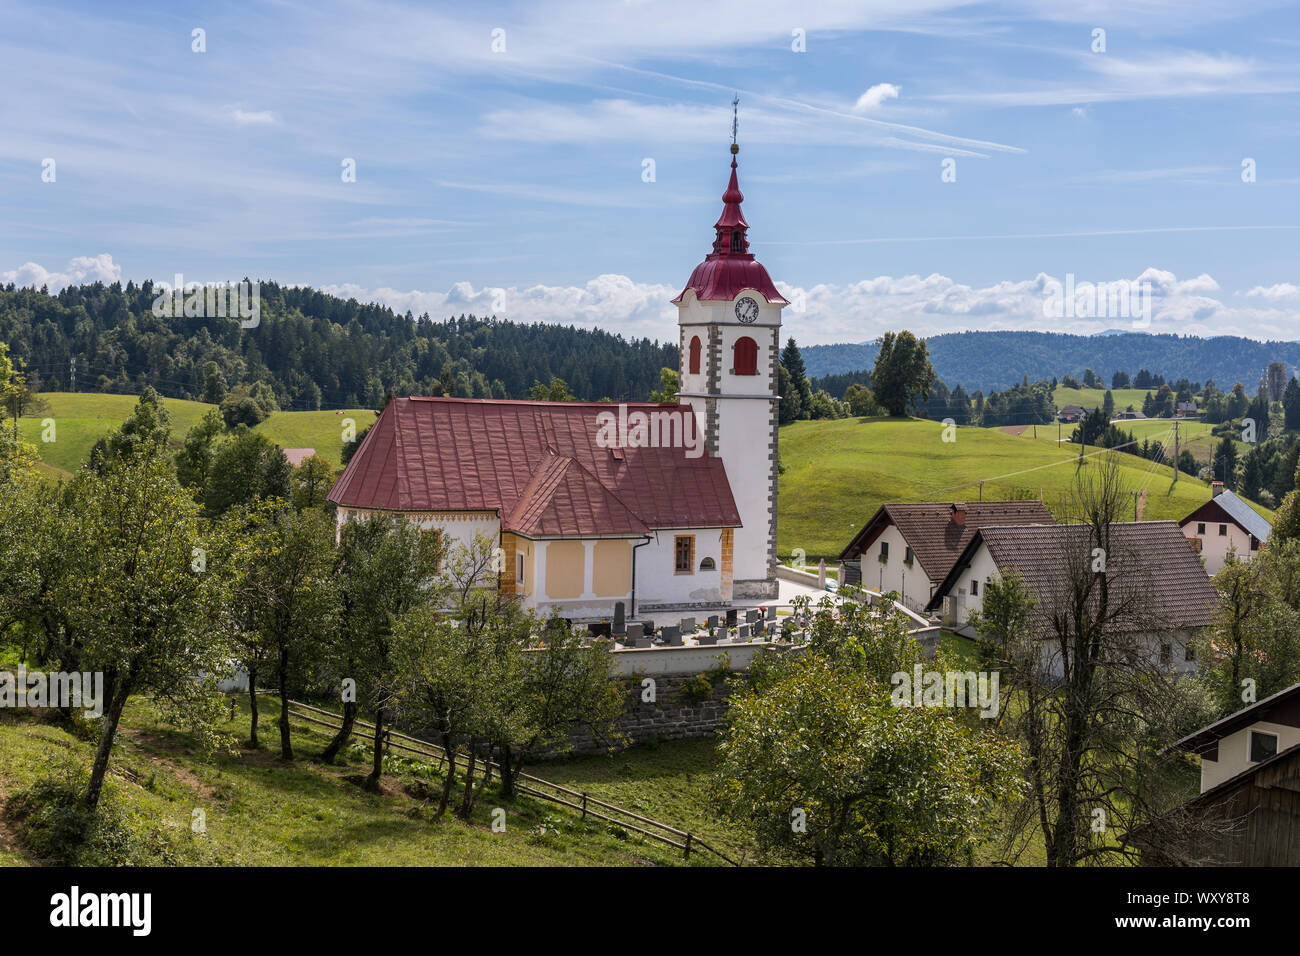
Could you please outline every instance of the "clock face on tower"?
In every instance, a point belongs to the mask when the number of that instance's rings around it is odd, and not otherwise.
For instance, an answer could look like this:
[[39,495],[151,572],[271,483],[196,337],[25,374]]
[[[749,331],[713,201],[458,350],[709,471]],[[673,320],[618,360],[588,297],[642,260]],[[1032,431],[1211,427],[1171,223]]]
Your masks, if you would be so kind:
[[744,324],[751,324],[755,322],[759,315],[759,305],[752,297],[746,296],[739,299],[735,306],[735,313],[739,321]]

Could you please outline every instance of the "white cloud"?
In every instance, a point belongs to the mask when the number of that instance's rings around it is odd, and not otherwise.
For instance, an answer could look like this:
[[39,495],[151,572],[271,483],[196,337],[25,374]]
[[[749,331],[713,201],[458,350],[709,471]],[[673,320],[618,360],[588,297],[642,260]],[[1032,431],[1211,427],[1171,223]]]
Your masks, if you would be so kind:
[[1300,298],[1300,287],[1292,283],[1280,283],[1275,285],[1254,287],[1244,294],[1249,297],[1255,297],[1267,299],[1271,302],[1292,298]]
[[868,112],[879,108],[885,100],[899,98],[900,88],[894,84],[886,83],[880,83],[872,86],[859,97],[854,106],[854,110],[858,112]]
[[53,294],[66,286],[101,281],[109,284],[121,280],[121,267],[114,262],[111,254],[102,253],[93,257],[76,257],[70,260],[62,272],[51,271],[34,262],[27,262],[15,270],[0,273],[0,280],[7,284],[11,282],[18,286],[40,288],[46,285]]
[[[1030,278],[1004,280],[981,286],[966,284],[939,273],[881,276],[848,283],[804,286],[781,282],[776,284],[792,305],[784,310],[784,333],[807,345],[870,341],[885,331],[906,328],[923,335],[969,330],[1040,330],[1083,334],[1134,327],[1131,317],[1044,318],[1044,303],[1053,282],[1065,283],[1066,277],[1040,273]],[[480,286],[460,281],[441,291],[364,287],[355,283],[318,286],[325,293],[389,306],[399,313],[427,314],[438,320],[465,312],[517,321],[570,324],[663,341],[675,340],[677,311],[670,301],[681,291],[680,286],[638,281],[621,274],[601,274],[579,285]],[[1240,296],[1255,301],[1245,306],[1227,301],[1218,282],[1206,273],[1182,280],[1170,271],[1149,267],[1132,276],[1075,275],[1075,283],[1108,283],[1121,279],[1149,286],[1151,298],[1151,323],[1141,330],[1202,336],[1237,335],[1260,339],[1293,340],[1300,315],[1300,286],[1289,282],[1255,287]],[[121,267],[107,254],[72,259],[62,271],[49,271],[33,261],[0,275],[0,281],[59,290],[70,283],[123,281]]]
[[239,125],[273,125],[279,122],[274,112],[268,110],[254,111],[246,111],[238,107],[230,107],[227,114]]

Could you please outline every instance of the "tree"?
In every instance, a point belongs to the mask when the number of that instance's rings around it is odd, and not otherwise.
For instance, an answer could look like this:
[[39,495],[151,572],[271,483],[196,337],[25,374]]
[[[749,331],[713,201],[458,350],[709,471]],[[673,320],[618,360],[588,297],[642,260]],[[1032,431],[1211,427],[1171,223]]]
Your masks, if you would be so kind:
[[798,392],[802,413],[801,418],[810,418],[811,414],[813,394],[800,351],[793,337],[791,337],[782,351],[779,363],[784,366],[789,374],[792,386]]
[[92,467],[102,470],[109,462],[123,460],[165,452],[171,435],[170,416],[157,392],[147,385],[132,410],[132,415],[110,434],[97,440],[90,452],[89,461]]
[[780,425],[787,425],[805,416],[803,403],[798,390],[795,386],[789,372],[783,364],[778,364],[778,391],[780,399],[778,412]]
[[205,510],[210,516],[218,516],[237,504],[249,504],[258,498],[289,498],[291,469],[282,450],[262,434],[239,426],[229,440],[219,446],[213,455],[203,499]]
[[317,511],[274,510],[278,502],[268,502],[268,520],[259,526],[250,552],[251,562],[240,589],[247,601],[248,621],[274,669],[279,696],[279,752],[284,761],[294,758],[289,719],[289,703],[296,684],[300,685],[321,652],[321,635],[327,635],[334,626],[336,594],[330,572],[334,562],[334,523]]
[[221,700],[215,681],[228,670],[229,652],[221,611],[225,603],[223,576],[198,558],[214,548],[201,527],[197,506],[177,483],[168,460],[158,452],[107,460],[101,470],[84,469],[72,483],[70,514],[75,522],[73,536],[81,544],[73,556],[65,591],[58,596],[81,643],[83,668],[104,672],[112,691],[105,711],[85,799],[92,811],[98,802],[123,709],[131,694],[146,693],[169,715],[207,733],[221,717]]
[[677,395],[680,389],[679,374],[677,370],[669,367],[663,367],[660,374],[660,389],[651,392],[649,401],[653,402],[672,403],[677,402]]
[[383,728],[388,716],[387,707],[395,693],[392,651],[394,626],[399,618],[421,607],[440,606],[446,599],[446,581],[438,577],[444,557],[444,546],[439,532],[422,533],[414,522],[394,517],[379,516],[347,523],[341,529],[335,572],[339,597],[339,619],[324,653],[326,675],[339,683],[344,722],[322,755],[330,763],[350,738],[360,703],[365,703],[375,714],[374,756],[368,787],[377,787],[382,770]]
[[1161,746],[1205,722],[1201,694],[1160,663],[1149,642],[1137,636],[1171,631],[1162,608],[1152,605],[1149,563],[1114,530],[1132,504],[1114,455],[1080,470],[1063,510],[1068,521],[1042,558],[1056,570],[1031,591],[1011,576],[987,587],[984,611],[971,619],[984,644],[987,666],[1002,673],[1004,726],[1025,746],[1028,802],[1015,812],[1007,846],[1022,845],[1024,829],[1037,827],[1049,866],[1072,866],[1108,858],[1135,859],[1139,852],[1129,837],[1141,826],[1164,847],[1194,824],[1170,811],[1182,804],[1188,784],[1186,764]]
[[214,361],[209,361],[203,366],[203,386],[202,397],[204,402],[215,405],[221,405],[227,395],[228,387],[219,365]]
[[1195,648],[1200,667],[1197,679],[1205,685],[1220,718],[1240,709],[1245,704],[1268,696],[1300,681],[1300,540],[1271,538],[1268,546],[1250,561],[1230,559],[1212,580],[1220,598],[1213,610],[1212,627]]
[[535,401],[542,401],[561,402],[574,401],[578,400],[571,392],[567,383],[558,377],[552,377],[547,385],[540,382],[535,382],[531,390],[531,398]]
[[[988,837],[1003,802],[1018,794],[1018,747],[986,728],[977,729],[951,709],[899,706],[892,689],[922,663],[922,653],[897,616],[883,617],[848,601],[834,610],[826,603],[815,612],[811,646],[801,653],[766,658],[751,668],[747,683],[732,696],[714,784],[722,813],[751,831],[764,852],[783,859],[810,859],[819,865],[936,865],[968,861],[975,848]],[[942,652],[925,667],[940,671],[946,667]]]
[[[869,417],[880,414],[880,410],[870,389],[862,384],[855,383],[848,386],[843,399],[848,404],[851,414],[856,417]],[[969,418],[969,404],[966,409],[967,419]],[[967,423],[959,420],[958,425]]]
[[1294,376],[1287,383],[1284,390],[1282,401],[1284,416],[1284,428],[1289,431],[1300,429],[1300,384]]
[[183,486],[193,489],[198,500],[202,500],[210,471],[216,442],[225,429],[222,417],[216,409],[209,409],[198,423],[187,433],[181,448],[176,455],[176,467],[178,478]]
[[1117,371],[1112,375],[1111,389],[1119,389],[1128,388],[1130,381],[1128,374],[1123,371]]
[[1214,477],[1222,480],[1227,488],[1235,490],[1237,455],[1236,444],[1231,437],[1225,435],[1215,447],[1214,456],[1211,463]]
[[892,417],[904,416],[917,397],[927,398],[935,376],[924,340],[919,340],[908,330],[897,333],[887,332],[877,341],[878,353],[871,376],[871,386],[877,401],[881,403]]
[[1101,413],[1103,420],[1108,423],[1115,418],[1115,405],[1113,396],[1110,390],[1105,391]]
[[328,460],[319,455],[314,454],[303,460],[292,472],[290,478],[291,499],[295,508],[300,511],[308,508],[323,509],[328,505],[326,498],[333,485],[336,475],[332,466]]

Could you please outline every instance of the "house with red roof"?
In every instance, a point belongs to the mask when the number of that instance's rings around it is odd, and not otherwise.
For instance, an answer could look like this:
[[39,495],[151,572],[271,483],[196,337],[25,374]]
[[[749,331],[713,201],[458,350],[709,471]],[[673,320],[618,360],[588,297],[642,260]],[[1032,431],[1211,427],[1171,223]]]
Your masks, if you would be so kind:
[[504,556],[498,585],[530,608],[580,621],[608,619],[619,602],[631,617],[658,609],[712,608],[775,597],[779,331],[785,301],[749,248],[733,141],[730,177],[711,249],[677,298],[681,356],[679,401],[670,403],[549,402],[419,397],[393,399],[380,415],[329,494],[341,523],[380,513],[401,515],[443,535],[450,547],[490,538]]

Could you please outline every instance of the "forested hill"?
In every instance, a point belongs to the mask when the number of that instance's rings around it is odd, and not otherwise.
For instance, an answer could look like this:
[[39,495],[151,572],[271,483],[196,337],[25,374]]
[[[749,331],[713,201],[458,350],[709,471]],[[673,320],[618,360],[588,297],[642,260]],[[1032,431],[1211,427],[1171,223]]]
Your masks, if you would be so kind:
[[[1003,389],[1019,383],[1025,375],[1031,381],[1069,375],[1079,377],[1089,367],[1108,384],[1115,370],[1134,374],[1144,367],[1172,381],[1182,378],[1200,382],[1210,379],[1226,390],[1240,380],[1252,394],[1271,361],[1283,361],[1292,369],[1300,366],[1300,342],[1264,342],[1229,336],[1202,338],[1124,332],[1090,336],[1039,332],[979,331],[936,335],[925,338],[936,373],[951,387],[961,384],[969,391]],[[872,368],[877,350],[874,343],[802,347],[807,374],[815,378]]]
[[388,389],[397,394],[446,394],[454,380],[455,395],[476,397],[526,398],[535,382],[563,378],[578,399],[644,400],[659,385],[660,368],[677,366],[677,346],[554,324],[523,324],[464,316],[448,319],[400,315],[386,307],[337,298],[311,289],[262,282],[260,325],[242,330],[238,319],[156,317],[151,310],[158,291],[149,283],[70,286],[56,295],[8,286],[0,290],[0,341],[27,364],[36,387],[48,391],[68,389],[70,360],[76,359],[76,390],[137,393],[148,383],[163,395],[187,399],[203,397],[205,365],[215,362],[227,386],[267,382],[283,410],[381,406]]

